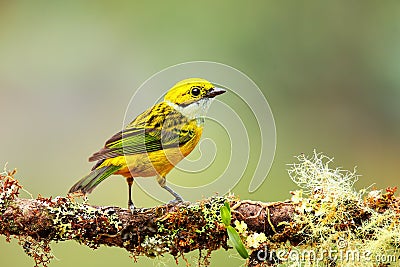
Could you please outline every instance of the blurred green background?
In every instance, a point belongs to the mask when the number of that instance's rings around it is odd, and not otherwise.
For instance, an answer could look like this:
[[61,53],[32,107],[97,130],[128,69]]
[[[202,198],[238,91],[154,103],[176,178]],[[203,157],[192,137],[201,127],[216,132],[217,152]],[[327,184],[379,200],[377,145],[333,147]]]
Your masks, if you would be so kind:
[[[196,60],[206,60],[220,62],[239,69],[256,82],[268,100],[274,115],[277,129],[277,145],[275,161],[267,179],[256,193],[247,193],[248,181],[241,181],[232,191],[244,198],[267,201],[282,200],[290,197],[289,191],[296,188],[286,173],[287,164],[295,161],[293,156],[302,153],[311,154],[314,148],[335,158],[335,165],[351,170],[355,165],[361,176],[356,186],[361,189],[374,183],[377,188],[397,185],[400,145],[400,3],[396,1],[252,1],[248,3],[228,1],[167,2],[103,1],[0,1],[0,140],[1,144],[0,165],[8,163],[8,168],[18,168],[17,178],[34,195],[53,196],[64,195],[71,185],[91,168],[86,158],[101,147],[105,140],[121,128],[126,108],[134,90],[153,74],[174,64]],[[174,262],[171,256],[154,259],[140,258],[136,265],[126,252],[120,249],[103,247],[93,251],[72,241],[51,245],[56,258],[49,266],[171,266]],[[124,179],[116,177],[90,195],[91,204],[126,206],[126,185]],[[34,266],[33,262],[14,241],[10,244],[0,237],[0,255],[3,266]],[[211,266],[240,266],[243,262],[235,252],[222,250],[212,253]],[[135,201],[140,206],[150,206],[158,203],[135,188]],[[189,261],[195,261],[196,253],[188,255]]]

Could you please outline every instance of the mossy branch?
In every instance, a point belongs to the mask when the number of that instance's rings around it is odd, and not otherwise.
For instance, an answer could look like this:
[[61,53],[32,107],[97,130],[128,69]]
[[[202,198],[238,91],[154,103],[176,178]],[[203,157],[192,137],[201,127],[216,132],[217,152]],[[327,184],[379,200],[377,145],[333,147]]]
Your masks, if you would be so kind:
[[[256,201],[240,200],[232,196],[222,197],[212,197],[199,202],[176,206],[167,205],[135,210],[132,214],[129,210],[116,207],[99,207],[77,202],[71,197],[24,199],[19,197],[19,192],[22,187],[14,177],[15,172],[5,172],[0,175],[0,234],[8,237],[15,236],[27,254],[35,260],[36,265],[47,265],[52,257],[49,245],[52,241],[74,240],[95,249],[101,245],[123,247],[135,257],[142,255],[152,257],[168,253],[177,258],[181,257],[185,259],[184,254],[198,249],[200,255],[199,264],[208,265],[211,252],[221,248],[230,249],[226,227],[221,218],[220,209],[225,202],[229,203],[231,215],[231,225],[239,235],[250,255],[246,266],[277,266],[284,263],[308,262],[326,264],[340,263],[340,259],[326,256],[318,262],[315,256],[308,254],[307,258],[291,259],[289,252],[294,250],[305,251],[312,249],[332,249],[349,251],[351,249],[366,249],[370,252],[369,257],[392,250],[396,252],[400,245],[400,224],[399,220],[400,200],[394,196],[395,188],[388,188],[386,192],[376,191],[354,191],[353,184],[356,179],[354,173],[329,169],[323,157],[315,154],[313,159],[299,158],[300,163],[292,166],[290,176],[302,189],[292,193],[292,199],[282,202],[265,203]],[[383,262],[368,260],[358,261],[359,266],[379,266]],[[279,254],[283,249],[287,254]]]
[[290,222],[290,215],[294,210],[293,205],[289,203],[272,203],[268,204],[259,202],[240,201],[230,197],[214,197],[195,203],[188,203],[177,206],[169,205],[163,205],[151,208],[137,209],[133,213],[129,210],[116,207],[101,207],[75,202],[73,198],[66,197],[27,199],[19,198],[18,194],[21,187],[11,172],[4,176],[0,176],[1,186],[0,234],[8,237],[13,236],[17,237],[25,251],[34,258],[37,264],[47,264],[51,258],[49,245],[51,241],[57,241],[74,240],[95,249],[101,245],[114,246],[124,248],[135,256],[145,255],[150,257],[168,253],[177,257],[194,250],[206,251],[201,260],[206,265],[210,254],[213,250],[223,248],[228,249],[226,228],[220,218],[220,208],[226,200],[234,207],[232,217],[246,221],[249,228],[255,231],[262,231],[268,235],[274,235],[274,226],[283,221]]

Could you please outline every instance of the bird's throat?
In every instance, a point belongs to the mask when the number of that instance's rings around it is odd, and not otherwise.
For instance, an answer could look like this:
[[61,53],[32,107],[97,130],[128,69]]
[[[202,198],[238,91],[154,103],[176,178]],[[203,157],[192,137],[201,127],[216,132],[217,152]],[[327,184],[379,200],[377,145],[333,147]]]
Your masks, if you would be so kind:
[[198,124],[203,124],[204,122],[204,118],[209,108],[212,101],[212,98],[204,98],[185,106],[181,106],[171,102],[167,100],[166,103],[173,108],[189,119],[191,120],[195,118]]

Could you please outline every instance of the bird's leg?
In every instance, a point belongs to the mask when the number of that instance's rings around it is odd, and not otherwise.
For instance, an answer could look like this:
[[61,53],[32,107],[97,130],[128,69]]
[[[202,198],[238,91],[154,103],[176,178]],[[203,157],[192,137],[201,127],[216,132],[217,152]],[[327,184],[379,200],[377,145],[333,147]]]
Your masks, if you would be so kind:
[[181,203],[183,202],[183,198],[177,193],[169,187],[166,184],[166,180],[164,176],[158,175],[157,177],[157,181],[161,187],[168,191],[171,194],[176,198],[168,203],[173,204]]
[[129,177],[127,178],[128,188],[128,207],[131,211],[132,213],[135,208],[132,200],[131,194],[133,182],[133,179],[134,181],[133,177]]

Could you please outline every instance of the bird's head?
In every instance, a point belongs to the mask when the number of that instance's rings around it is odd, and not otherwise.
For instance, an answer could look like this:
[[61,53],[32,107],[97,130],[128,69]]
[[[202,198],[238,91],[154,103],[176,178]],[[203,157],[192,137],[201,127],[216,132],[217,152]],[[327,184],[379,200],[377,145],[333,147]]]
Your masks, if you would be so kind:
[[167,93],[164,99],[164,101],[185,115],[190,118],[197,118],[201,116],[204,116],[208,109],[212,99],[216,96],[222,94],[226,92],[226,90],[216,87],[208,81],[203,79],[197,78],[189,78],[181,81],[174,85]]
[[187,106],[200,100],[205,99],[209,99],[214,97],[225,92],[225,90],[216,87],[208,81],[203,79],[197,78],[189,78],[191,79],[186,79],[179,82],[172,87],[165,96],[164,100],[180,106],[182,107]]

